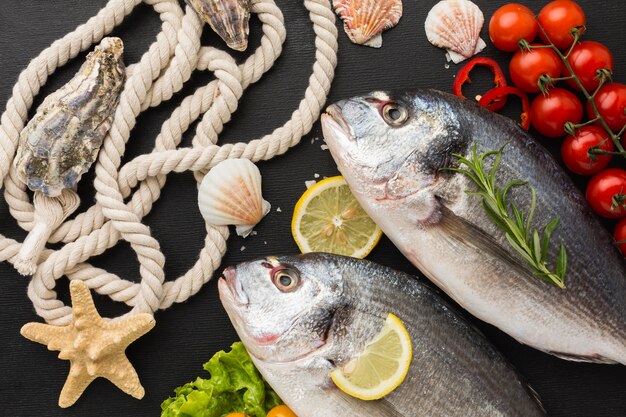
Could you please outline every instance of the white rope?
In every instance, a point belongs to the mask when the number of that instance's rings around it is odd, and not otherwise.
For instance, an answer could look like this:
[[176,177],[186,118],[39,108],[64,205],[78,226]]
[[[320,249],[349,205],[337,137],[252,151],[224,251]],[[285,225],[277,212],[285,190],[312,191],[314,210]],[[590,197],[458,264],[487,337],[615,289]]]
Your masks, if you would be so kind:
[[[206,172],[221,161],[230,158],[246,158],[253,161],[266,160],[285,152],[310,131],[326,100],[334,74],[337,57],[337,33],[334,14],[328,0],[304,0],[315,31],[316,59],[303,100],[284,125],[259,139],[234,144],[218,145],[218,137],[234,112],[247,87],[256,82],[271,68],[281,52],[286,35],[282,13],[272,0],[252,0],[252,12],[257,14],[262,24],[263,38],[255,53],[239,66],[231,55],[215,48],[200,46],[202,23],[191,7],[182,10],[177,0],[143,0],[158,13],[162,23],[161,31],[139,62],[127,68],[127,80],[110,130],[105,139],[95,166],[96,203],[71,220],[65,220],[78,206],[77,196],[71,191],[52,199],[37,194],[32,205],[25,187],[17,178],[12,164],[19,138],[34,99],[52,72],[107,36],[142,0],[111,0],[98,14],[44,50],[20,75],[0,121],[0,179],[11,214],[22,228],[30,233],[24,245],[0,234],[0,261],[12,262],[21,273],[32,275],[27,292],[38,314],[50,324],[65,325],[71,320],[71,309],[58,300],[54,290],[57,280],[63,276],[84,281],[90,288],[132,308],[128,314],[164,309],[197,293],[212,276],[225,253],[228,228],[206,225],[205,244],[194,266],[182,276],[167,282],[163,270],[165,258],[157,241],[141,219],[150,212],[171,172],[193,171],[198,183]],[[186,97],[163,124],[152,152],[138,157],[122,166],[121,160],[139,113],[170,99],[189,79],[193,71],[211,71],[216,79]],[[116,245],[121,239],[130,242],[140,264],[140,281],[136,283],[90,265],[87,260]],[[191,148],[179,148],[183,133],[200,118]],[[64,243],[59,250],[44,249],[46,240],[50,243]]]

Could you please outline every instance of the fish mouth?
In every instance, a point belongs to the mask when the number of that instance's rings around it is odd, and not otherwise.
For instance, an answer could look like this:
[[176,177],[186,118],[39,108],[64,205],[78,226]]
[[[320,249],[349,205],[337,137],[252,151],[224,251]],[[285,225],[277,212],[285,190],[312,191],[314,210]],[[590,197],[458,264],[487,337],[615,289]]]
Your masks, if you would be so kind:
[[323,132],[325,139],[329,139],[339,141],[344,140],[351,141],[355,141],[356,138],[353,130],[342,114],[343,101],[327,106],[326,112],[321,117],[321,121]]
[[233,302],[233,304],[240,308],[248,305],[249,301],[241,283],[236,277],[235,267],[227,267],[223,272],[218,282],[218,287],[220,296],[225,295],[228,300]]

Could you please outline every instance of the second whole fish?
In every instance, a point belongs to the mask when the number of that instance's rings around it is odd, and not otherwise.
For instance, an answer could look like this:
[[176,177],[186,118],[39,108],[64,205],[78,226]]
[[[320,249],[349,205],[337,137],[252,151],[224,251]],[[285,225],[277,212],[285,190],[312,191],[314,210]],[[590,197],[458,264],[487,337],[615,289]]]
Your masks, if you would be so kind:
[[[367,261],[328,254],[308,254],[299,256],[269,257],[244,263],[226,269],[218,284],[221,301],[254,363],[267,381],[289,407],[300,417],[539,417],[545,414],[531,393],[504,359],[487,340],[454,311],[430,288],[413,277]],[[330,378],[331,371],[357,357],[379,333],[389,312],[402,320],[412,340],[413,357],[406,379],[398,388],[380,400],[364,401],[349,396],[338,389]]]
[[[546,150],[511,120],[451,95],[433,90],[419,90],[411,93],[375,92],[331,105],[323,117],[324,136],[332,155],[354,194],[364,209],[411,262],[462,306],[478,318],[496,326],[522,343],[570,360],[626,364],[626,265],[612,238],[589,209],[584,198]],[[537,277],[485,213],[480,198],[465,192],[478,190],[466,175],[446,169],[458,166],[454,153],[470,158],[473,146],[477,147],[479,154],[504,148],[502,160],[495,179],[500,187],[519,179],[537,190],[537,206],[532,226],[540,230],[557,216],[560,222],[553,236],[548,258],[553,266],[560,242],[566,246],[569,260],[564,290]],[[510,202],[526,212],[532,204],[528,187],[518,187],[511,193]]]

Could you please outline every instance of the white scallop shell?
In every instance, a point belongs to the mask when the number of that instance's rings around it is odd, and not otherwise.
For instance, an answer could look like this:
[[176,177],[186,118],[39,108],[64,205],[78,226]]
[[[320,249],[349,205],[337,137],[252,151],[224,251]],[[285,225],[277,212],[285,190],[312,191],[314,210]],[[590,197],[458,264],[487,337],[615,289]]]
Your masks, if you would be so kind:
[[484,23],[484,15],[478,6],[469,0],[442,0],[430,10],[425,23],[425,28],[428,40],[434,45],[448,50],[446,56],[448,61],[452,60],[455,64],[473,56],[483,50],[486,46],[485,42],[480,38],[480,32]]
[[198,201],[201,213],[206,222],[215,225],[235,225],[237,234],[244,237],[248,236],[254,227],[270,210],[270,204],[262,198],[261,189],[261,174],[256,165],[247,159],[228,159],[221,162],[208,172],[200,185]]

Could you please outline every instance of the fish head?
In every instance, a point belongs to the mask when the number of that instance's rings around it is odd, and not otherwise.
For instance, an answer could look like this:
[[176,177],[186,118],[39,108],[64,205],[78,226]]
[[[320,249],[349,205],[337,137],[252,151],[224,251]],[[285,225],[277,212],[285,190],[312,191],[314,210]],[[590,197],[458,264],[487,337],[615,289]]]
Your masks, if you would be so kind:
[[326,345],[335,310],[341,302],[341,290],[342,284],[338,274],[333,271],[333,262],[325,262],[323,254],[311,254],[294,257],[268,257],[230,267],[225,270],[218,284],[221,301],[247,350],[254,357],[267,363],[282,363],[295,361],[312,354]]
[[450,163],[451,153],[461,150],[467,145],[461,134],[459,116],[451,107],[448,101],[435,91],[424,90],[414,93],[393,94],[385,92],[376,92],[342,101],[329,106],[322,118],[322,124],[325,140],[340,171],[350,185],[354,195],[382,201],[402,199],[434,186],[440,177],[441,169]]

